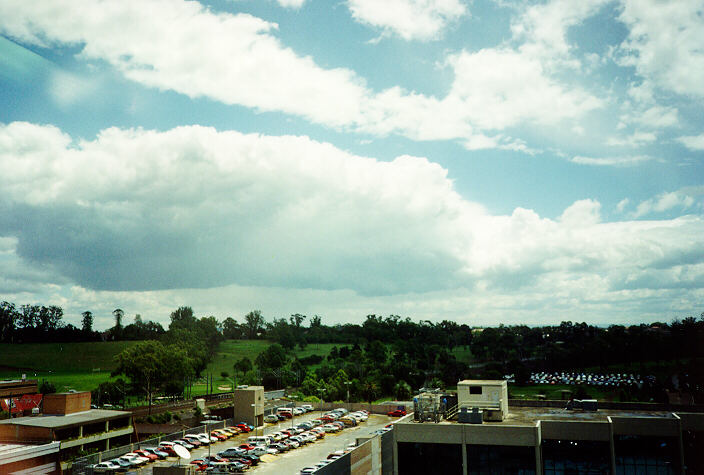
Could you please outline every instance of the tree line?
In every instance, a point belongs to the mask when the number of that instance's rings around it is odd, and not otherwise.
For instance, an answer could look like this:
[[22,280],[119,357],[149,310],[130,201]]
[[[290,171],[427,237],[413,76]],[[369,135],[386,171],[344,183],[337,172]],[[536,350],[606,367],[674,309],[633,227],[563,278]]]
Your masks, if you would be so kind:
[[27,343],[51,341],[62,342],[108,341],[121,340],[140,340],[157,338],[166,332],[160,323],[151,321],[144,322],[140,314],[135,315],[133,324],[123,325],[124,313],[122,309],[115,309],[112,313],[115,320],[115,325],[106,331],[101,332],[93,330],[94,314],[88,310],[81,313],[81,329],[63,321],[64,313],[60,306],[52,305],[48,306],[27,304],[18,306],[12,302],[3,301],[0,305],[0,343]]

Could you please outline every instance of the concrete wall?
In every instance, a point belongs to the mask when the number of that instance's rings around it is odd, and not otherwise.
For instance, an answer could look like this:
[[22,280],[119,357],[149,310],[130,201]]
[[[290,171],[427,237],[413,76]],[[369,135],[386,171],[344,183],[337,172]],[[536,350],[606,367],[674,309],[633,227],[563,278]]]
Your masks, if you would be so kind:
[[250,425],[259,426],[263,425],[263,417],[265,400],[264,395],[264,390],[263,386],[249,386],[248,388],[242,389],[238,389],[234,391],[233,410],[234,417],[237,422],[243,421]]
[[11,424],[0,424],[0,442],[24,442],[31,443],[51,441],[53,440],[53,434],[51,429],[40,427],[26,426]]
[[590,441],[609,441],[611,436],[611,430],[609,422],[583,421],[540,421],[541,435],[543,439],[581,441],[579,440]]

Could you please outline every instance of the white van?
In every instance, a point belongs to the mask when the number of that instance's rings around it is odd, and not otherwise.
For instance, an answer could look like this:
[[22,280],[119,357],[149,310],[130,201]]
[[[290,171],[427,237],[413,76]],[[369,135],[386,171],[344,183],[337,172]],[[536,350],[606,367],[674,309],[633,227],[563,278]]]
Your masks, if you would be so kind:
[[277,413],[286,412],[290,412],[292,415],[293,413],[293,409],[289,407],[280,407],[276,409]]
[[274,442],[274,440],[272,436],[268,435],[264,435],[262,436],[252,436],[248,437],[247,442],[248,444],[257,445],[263,445],[267,446],[272,443]]

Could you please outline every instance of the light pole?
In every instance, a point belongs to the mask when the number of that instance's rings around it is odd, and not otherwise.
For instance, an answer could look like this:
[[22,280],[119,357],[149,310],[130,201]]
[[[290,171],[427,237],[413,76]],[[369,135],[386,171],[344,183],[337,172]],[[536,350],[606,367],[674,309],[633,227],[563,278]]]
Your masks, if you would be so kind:
[[291,396],[292,404],[292,408],[291,415],[292,413],[291,422],[291,429],[293,429],[294,425],[294,416],[295,418],[294,410],[296,406],[296,398],[295,396]]
[[323,398],[322,396],[325,390],[324,388],[319,388],[318,391],[320,395],[320,404],[321,418],[323,414]]
[[350,401],[349,403],[350,394],[349,385],[353,383],[350,381],[345,381],[344,384],[346,385],[347,389],[347,408],[349,412],[350,408]]

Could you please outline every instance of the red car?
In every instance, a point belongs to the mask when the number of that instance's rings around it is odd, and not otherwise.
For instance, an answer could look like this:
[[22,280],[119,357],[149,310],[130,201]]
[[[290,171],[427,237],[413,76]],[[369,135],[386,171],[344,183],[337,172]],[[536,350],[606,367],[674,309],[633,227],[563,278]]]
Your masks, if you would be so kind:
[[254,445],[248,444],[242,444],[238,447],[241,449],[243,449],[249,451],[254,449],[255,447]]
[[293,414],[289,411],[282,411],[278,413],[288,419],[291,419],[293,416]]
[[208,466],[207,462],[206,461],[201,459],[197,459],[190,462],[190,464],[197,465],[196,471],[206,471]]
[[248,425],[242,424],[237,424],[236,427],[241,430],[241,432],[247,433],[251,431],[251,430]]
[[173,448],[173,443],[168,442],[170,443],[161,443],[158,448],[160,450],[170,455],[168,456],[178,456],[174,449]]
[[143,457],[147,458],[151,461],[154,461],[158,459],[158,456],[149,452],[145,450],[139,449],[140,450],[136,450],[133,452]]
[[404,410],[401,409],[397,409],[393,411],[387,413],[388,416],[393,417],[399,417],[404,416],[408,413]]
[[214,431],[213,431],[209,434],[213,437],[214,437],[220,441],[224,441],[227,440],[227,437],[221,434]]

